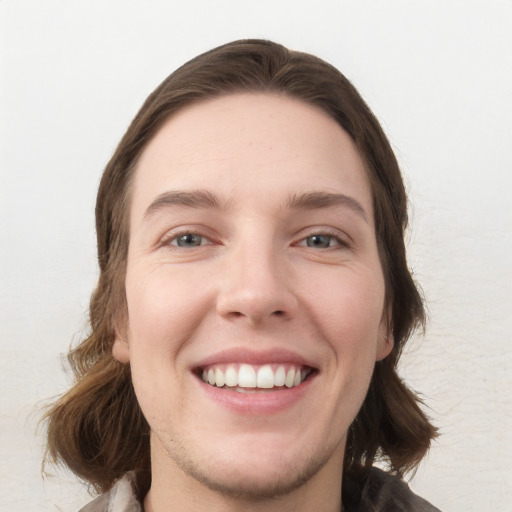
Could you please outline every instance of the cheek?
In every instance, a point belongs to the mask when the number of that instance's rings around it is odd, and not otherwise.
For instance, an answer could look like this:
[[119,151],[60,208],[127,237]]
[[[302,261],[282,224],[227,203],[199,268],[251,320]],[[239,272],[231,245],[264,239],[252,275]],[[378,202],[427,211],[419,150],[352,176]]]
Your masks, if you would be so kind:
[[[194,286],[184,273],[167,272],[158,269],[152,272],[140,272],[132,271],[126,281],[126,285],[130,338],[133,351],[150,348],[160,354],[166,354],[175,353],[193,331],[200,320],[205,303],[204,291],[200,287]],[[146,354],[150,357],[151,353]]]
[[330,340],[338,340],[349,347],[354,343],[360,344],[363,338],[369,338],[375,340],[382,320],[384,304],[384,283],[380,272],[364,269],[357,271],[342,269],[340,271],[323,277],[317,276],[316,287],[309,286],[309,292],[305,295],[308,299],[310,310],[314,311],[317,322],[330,332]]
[[[170,272],[163,272],[161,268],[154,271],[131,268],[126,281],[126,291],[128,310],[128,339],[132,380],[138,401],[145,416],[151,425],[158,424],[162,416],[166,418],[169,410],[178,410],[183,396],[183,374],[185,368],[180,359],[181,349],[191,338],[201,315],[201,302],[185,279],[170,277]],[[162,405],[161,396],[166,396],[166,403]]]

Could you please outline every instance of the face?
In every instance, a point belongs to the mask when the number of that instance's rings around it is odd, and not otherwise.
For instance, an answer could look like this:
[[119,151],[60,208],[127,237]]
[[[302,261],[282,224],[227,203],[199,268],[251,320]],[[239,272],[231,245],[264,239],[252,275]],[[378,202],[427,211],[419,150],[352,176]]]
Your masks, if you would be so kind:
[[260,496],[286,493],[311,481],[340,480],[346,434],[365,397],[376,360],[384,358],[391,350],[384,310],[384,281],[376,244],[371,192],[363,162],[351,138],[325,112],[297,100],[265,94],[236,94],[196,104],[177,113],[160,130],[142,153],[132,187],[126,284],[127,312],[124,332],[114,343],[113,354],[120,362],[130,363],[136,395],[151,429],[153,475],[164,474],[228,494]]

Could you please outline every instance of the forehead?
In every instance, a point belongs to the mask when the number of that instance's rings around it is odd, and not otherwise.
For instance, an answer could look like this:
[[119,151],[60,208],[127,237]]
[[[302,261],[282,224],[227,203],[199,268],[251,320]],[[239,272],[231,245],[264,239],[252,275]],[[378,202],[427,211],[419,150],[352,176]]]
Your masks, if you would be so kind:
[[158,195],[167,190],[210,189],[228,198],[251,191],[251,198],[267,198],[284,193],[306,192],[311,189],[346,193],[357,196],[371,210],[371,194],[364,163],[351,137],[325,112],[317,107],[289,97],[267,94],[247,94],[230,95],[204,101],[187,107],[174,114],[155,135],[143,152],[138,164],[133,185],[132,212],[136,216]]

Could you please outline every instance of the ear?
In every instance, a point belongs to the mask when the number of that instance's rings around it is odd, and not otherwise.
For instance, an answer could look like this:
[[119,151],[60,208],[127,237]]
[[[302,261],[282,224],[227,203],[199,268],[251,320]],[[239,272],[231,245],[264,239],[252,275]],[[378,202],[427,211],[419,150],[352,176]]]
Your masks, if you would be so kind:
[[378,341],[376,353],[376,361],[384,360],[391,352],[394,346],[394,337],[392,332],[392,328],[390,320],[391,315],[388,312],[384,314],[379,327]]
[[128,337],[127,330],[127,321],[124,319],[125,315],[122,315],[123,319],[116,320],[115,324],[115,328],[116,336],[112,346],[112,355],[117,361],[121,363],[126,364],[130,362],[130,355]]
[[112,348],[112,354],[114,358],[119,362],[125,364],[129,363],[130,359],[129,354],[129,349],[127,340],[123,339],[116,335]]
[[383,339],[379,341],[379,345],[377,349],[376,361],[384,360],[391,352],[393,348],[394,344],[394,339],[392,335],[384,336]]

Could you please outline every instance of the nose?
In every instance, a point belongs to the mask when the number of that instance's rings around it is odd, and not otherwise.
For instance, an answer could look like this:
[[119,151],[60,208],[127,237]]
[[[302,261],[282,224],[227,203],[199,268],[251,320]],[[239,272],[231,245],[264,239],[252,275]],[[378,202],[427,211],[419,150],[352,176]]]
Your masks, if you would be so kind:
[[242,319],[253,325],[261,324],[274,319],[290,320],[297,312],[298,300],[292,288],[293,279],[292,272],[286,261],[286,256],[278,255],[274,247],[270,246],[264,247],[252,244],[233,252],[232,256],[225,261],[224,271],[220,277],[220,288],[217,301],[217,311],[219,315],[229,319]]

